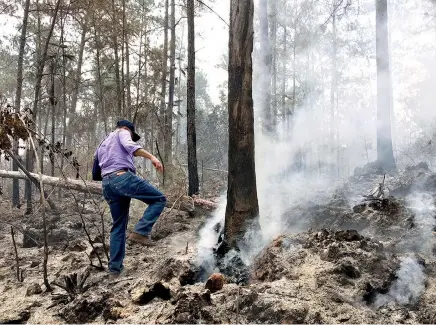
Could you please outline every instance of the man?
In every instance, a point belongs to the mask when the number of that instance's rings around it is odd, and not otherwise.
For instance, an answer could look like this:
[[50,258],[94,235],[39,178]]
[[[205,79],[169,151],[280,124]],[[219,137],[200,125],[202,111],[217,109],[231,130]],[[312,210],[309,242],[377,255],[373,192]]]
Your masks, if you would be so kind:
[[148,206],[143,215],[136,225],[133,232],[129,235],[129,240],[147,246],[153,246],[150,235],[153,226],[166,205],[166,197],[148,182],[136,175],[133,157],[143,157],[151,160],[155,168],[159,171],[164,170],[159,160],[136,143],[141,138],[135,131],[134,125],[126,120],[119,120],[116,129],[101,143],[96,152],[96,158],[101,169],[103,192],[104,198],[109,204],[113,222],[110,234],[110,253],[109,270],[112,276],[119,276],[123,270],[123,260],[125,256],[126,228],[128,223],[130,200],[134,198],[145,202]]

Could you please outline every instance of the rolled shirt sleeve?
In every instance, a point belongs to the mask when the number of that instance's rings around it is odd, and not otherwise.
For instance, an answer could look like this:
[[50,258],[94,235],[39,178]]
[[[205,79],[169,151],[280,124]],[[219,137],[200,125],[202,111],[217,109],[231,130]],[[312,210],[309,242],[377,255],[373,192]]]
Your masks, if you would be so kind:
[[130,132],[126,130],[120,130],[119,132],[119,136],[120,142],[121,144],[128,153],[133,156],[134,152],[138,150],[139,149],[143,149],[141,148],[143,147],[136,143],[132,140]]

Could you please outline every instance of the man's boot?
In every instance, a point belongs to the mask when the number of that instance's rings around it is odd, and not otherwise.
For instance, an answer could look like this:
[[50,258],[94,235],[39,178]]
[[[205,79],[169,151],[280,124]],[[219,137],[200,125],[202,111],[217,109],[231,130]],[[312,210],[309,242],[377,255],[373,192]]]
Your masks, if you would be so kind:
[[147,236],[143,236],[137,233],[133,232],[129,235],[128,240],[131,242],[137,243],[142,245],[145,246],[154,246],[156,245],[151,239],[149,235]]

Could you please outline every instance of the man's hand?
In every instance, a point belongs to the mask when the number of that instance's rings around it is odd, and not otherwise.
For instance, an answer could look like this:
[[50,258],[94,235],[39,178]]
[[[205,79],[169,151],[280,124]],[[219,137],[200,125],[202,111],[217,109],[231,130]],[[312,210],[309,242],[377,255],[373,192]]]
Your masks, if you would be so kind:
[[153,164],[153,165],[156,169],[157,171],[162,172],[163,172],[163,166],[159,160],[157,158],[153,157],[152,156],[151,160]]

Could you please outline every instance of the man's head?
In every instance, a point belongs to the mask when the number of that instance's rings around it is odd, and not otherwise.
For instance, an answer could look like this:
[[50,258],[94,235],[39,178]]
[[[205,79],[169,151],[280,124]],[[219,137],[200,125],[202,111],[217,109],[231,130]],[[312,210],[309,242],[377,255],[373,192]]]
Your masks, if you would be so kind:
[[135,129],[134,124],[127,120],[119,120],[117,123],[117,128],[125,128],[131,131],[133,141],[136,142],[140,140],[140,136],[135,132]]

